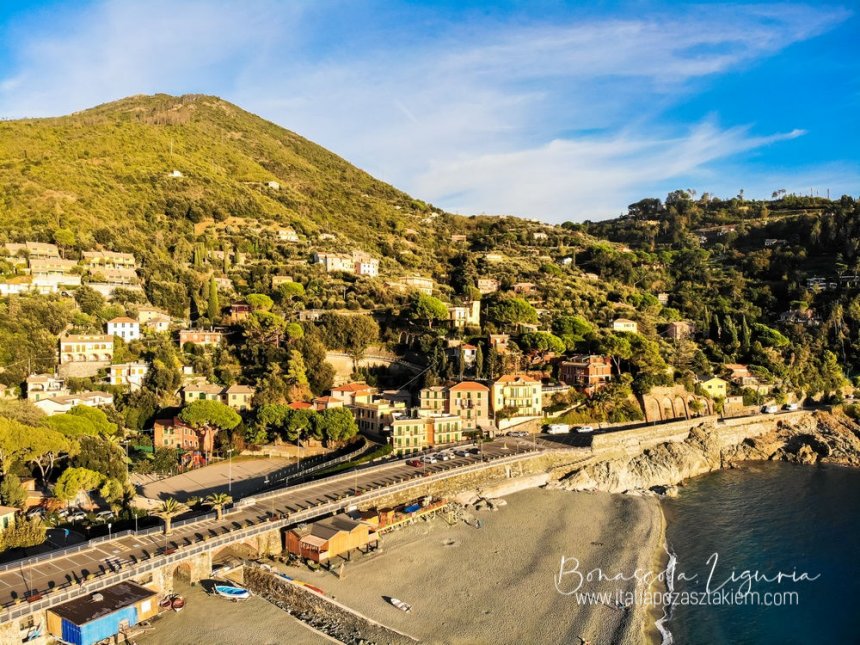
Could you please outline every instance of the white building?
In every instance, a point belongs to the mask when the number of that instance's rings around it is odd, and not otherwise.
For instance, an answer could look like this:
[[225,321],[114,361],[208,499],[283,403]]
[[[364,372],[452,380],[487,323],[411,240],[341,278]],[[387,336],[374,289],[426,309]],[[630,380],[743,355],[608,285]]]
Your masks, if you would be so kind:
[[124,341],[129,342],[140,338],[140,327],[139,322],[131,318],[122,316],[123,317],[117,317],[107,322],[107,335],[116,336],[123,339]]
[[101,391],[91,391],[89,392],[83,392],[73,395],[67,395],[44,399],[35,402],[35,405],[49,416],[68,412],[74,407],[78,405],[93,407],[99,407],[113,404],[113,395],[109,393]]
[[149,371],[149,365],[144,362],[130,362],[132,363],[114,364],[109,367],[109,381],[110,385],[124,386],[128,385],[130,390],[135,391],[141,387]]
[[69,395],[69,390],[65,384],[65,380],[57,376],[49,374],[34,374],[27,377],[26,382],[26,398],[31,401],[36,402],[41,400],[55,397]]
[[356,260],[354,268],[355,268],[355,273],[362,276],[375,277],[379,275],[379,261],[374,258],[365,258]]

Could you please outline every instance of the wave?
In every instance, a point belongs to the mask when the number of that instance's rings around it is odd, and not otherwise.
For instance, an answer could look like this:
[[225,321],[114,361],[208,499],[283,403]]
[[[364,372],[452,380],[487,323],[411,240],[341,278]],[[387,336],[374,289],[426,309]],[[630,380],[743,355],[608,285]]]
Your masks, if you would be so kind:
[[[667,625],[671,618],[672,603],[668,605],[664,606],[663,616],[655,622],[655,627],[661,635],[661,645],[673,645],[674,639]],[[665,571],[667,591],[670,598],[672,597],[674,590],[674,574],[677,561],[677,556],[671,549],[667,540],[664,545],[664,549],[669,558]]]

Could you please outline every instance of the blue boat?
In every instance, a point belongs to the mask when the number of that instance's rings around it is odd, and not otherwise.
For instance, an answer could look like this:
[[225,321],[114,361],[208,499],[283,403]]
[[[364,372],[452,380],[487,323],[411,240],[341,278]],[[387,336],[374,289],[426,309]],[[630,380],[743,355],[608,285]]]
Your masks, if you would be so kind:
[[214,589],[216,594],[233,600],[243,600],[248,598],[252,595],[250,591],[241,587],[228,585],[215,585]]

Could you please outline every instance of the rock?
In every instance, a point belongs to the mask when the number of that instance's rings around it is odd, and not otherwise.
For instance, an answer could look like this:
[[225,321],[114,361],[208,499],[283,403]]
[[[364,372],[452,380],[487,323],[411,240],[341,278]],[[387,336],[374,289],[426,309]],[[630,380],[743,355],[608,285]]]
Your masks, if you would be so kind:
[[634,456],[603,460],[575,471],[557,482],[549,482],[547,487],[579,491],[604,491],[613,493],[651,491],[666,495],[677,495],[677,489],[673,488],[684,480],[721,468],[730,468],[743,461],[780,459],[804,464],[812,464],[820,462],[860,466],[860,427],[847,417],[824,412],[818,412],[787,422],[780,422],[777,429],[723,448],[714,422],[692,429],[686,441],[661,444]]

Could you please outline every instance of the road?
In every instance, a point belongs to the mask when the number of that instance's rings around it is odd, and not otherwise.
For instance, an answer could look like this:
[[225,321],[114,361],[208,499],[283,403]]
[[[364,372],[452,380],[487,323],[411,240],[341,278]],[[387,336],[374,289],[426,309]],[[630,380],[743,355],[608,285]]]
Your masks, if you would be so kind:
[[483,444],[483,456],[461,457],[448,461],[414,467],[401,460],[354,470],[341,475],[306,484],[285,488],[283,493],[255,501],[252,497],[225,515],[220,522],[211,517],[175,527],[169,536],[158,533],[145,535],[138,533],[87,546],[80,551],[30,564],[23,560],[14,567],[0,572],[0,605],[5,607],[15,603],[16,599],[24,599],[51,589],[63,587],[99,574],[117,569],[118,565],[134,564],[199,541],[204,536],[212,538],[268,521],[272,515],[282,516],[348,496],[373,488],[379,488],[412,478],[419,479],[424,475],[456,469],[482,461],[536,450],[529,440],[516,441],[508,440]]

